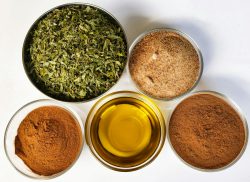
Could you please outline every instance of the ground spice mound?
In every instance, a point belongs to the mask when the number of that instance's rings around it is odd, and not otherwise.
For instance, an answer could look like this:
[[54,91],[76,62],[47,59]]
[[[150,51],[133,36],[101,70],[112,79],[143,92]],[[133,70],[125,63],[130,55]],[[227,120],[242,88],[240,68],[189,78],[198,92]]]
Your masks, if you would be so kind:
[[80,126],[74,118],[69,112],[62,108],[55,106],[43,106],[45,107],[40,107],[30,112],[24,119],[21,123],[18,129],[18,133],[15,139],[15,152],[24,162],[32,171],[40,175],[49,176],[61,172],[67,168],[75,161],[78,156],[81,149],[82,143],[82,134]]
[[208,94],[198,94],[190,97],[181,102],[174,111],[169,124],[169,135],[172,146],[181,158],[188,163],[196,167],[206,169],[217,169],[226,166],[236,158],[242,150],[246,136],[243,123],[237,112],[228,104],[223,100],[215,96]]
[[179,34],[174,32],[162,30],[162,31],[153,32],[147,35],[138,42],[132,51],[129,62],[129,67],[130,73],[132,78],[141,90],[150,95],[157,98],[163,98],[170,99],[181,95],[193,87],[199,76],[200,71],[201,67],[198,54],[191,43],[185,38]]

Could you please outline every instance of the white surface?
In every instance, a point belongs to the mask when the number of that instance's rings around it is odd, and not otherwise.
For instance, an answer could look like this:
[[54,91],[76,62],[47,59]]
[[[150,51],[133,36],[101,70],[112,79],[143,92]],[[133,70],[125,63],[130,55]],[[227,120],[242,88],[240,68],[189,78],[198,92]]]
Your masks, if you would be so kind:
[[[83,1],[98,5],[104,8],[113,14],[121,23],[125,29],[130,43],[138,35],[149,28],[166,26],[179,29],[189,34],[197,42],[203,54],[205,66],[203,76],[196,90],[207,89],[219,91],[231,97],[242,109],[246,117],[250,122],[250,25],[249,21],[250,13],[250,1],[244,0],[240,1],[224,0],[208,0],[204,1],[196,0],[188,0],[184,1],[178,0],[140,0],[96,0],[94,1]],[[46,96],[37,91],[27,78],[22,67],[21,51],[24,38],[31,24],[43,13],[53,7],[71,1],[47,0],[0,0],[0,121],[0,182],[16,181],[23,182],[28,182],[33,180],[21,175],[12,167],[5,154],[3,145],[4,131],[9,120],[16,110],[26,103],[36,99],[46,98]],[[120,182],[137,181],[150,182],[155,181],[159,182],[172,181],[196,181],[211,182],[220,181],[231,182],[233,181],[250,182],[250,146],[248,146],[241,159],[233,166],[223,171],[210,173],[202,172],[192,169],[181,162],[174,154],[166,140],[164,147],[160,154],[154,162],[142,169],[134,172],[124,173],[112,171],[101,165],[91,154],[86,144],[78,161],[68,172],[57,178],[50,181],[60,182],[69,181],[100,182]],[[125,89],[134,90],[127,77],[127,73],[125,73],[117,85],[108,92]],[[78,104],[73,105],[76,109],[79,108],[82,115],[86,115],[89,109],[94,102]],[[159,103],[164,110],[171,104],[169,103]]]

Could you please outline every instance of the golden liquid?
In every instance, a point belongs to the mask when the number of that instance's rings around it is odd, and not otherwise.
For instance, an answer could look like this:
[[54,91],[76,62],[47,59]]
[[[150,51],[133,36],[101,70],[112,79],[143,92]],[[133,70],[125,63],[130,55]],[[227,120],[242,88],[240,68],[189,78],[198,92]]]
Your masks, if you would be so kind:
[[114,99],[106,103],[98,110],[93,119],[91,127],[91,137],[94,147],[99,155],[106,161],[114,165],[124,167],[129,167],[137,165],[144,162],[153,154],[157,147],[160,141],[161,133],[160,127],[160,123],[155,113],[148,105],[143,102],[139,100],[134,98],[123,97],[121,98]]

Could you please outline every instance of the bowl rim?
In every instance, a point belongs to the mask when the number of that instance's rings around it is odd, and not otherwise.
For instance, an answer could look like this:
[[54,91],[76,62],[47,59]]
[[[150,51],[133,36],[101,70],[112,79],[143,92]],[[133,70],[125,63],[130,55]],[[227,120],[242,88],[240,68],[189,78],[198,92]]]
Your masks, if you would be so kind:
[[[241,109],[236,103],[236,102],[229,97],[219,92],[211,90],[202,90],[194,92],[183,98],[177,103],[171,111],[167,119],[167,139],[169,143],[170,147],[179,160],[187,166],[188,166],[196,170],[203,172],[218,172],[226,169],[232,166],[241,158],[245,151],[248,144],[249,132],[248,126],[246,118],[243,113]],[[176,108],[185,100],[195,95],[201,95],[203,94],[208,94],[216,97],[223,100],[224,101],[231,107],[232,107],[239,116],[242,122],[244,129],[245,133],[245,137],[244,144],[238,155],[229,163],[226,165],[218,168],[212,169],[203,168],[197,167],[187,162],[177,153],[172,144],[170,137],[169,129],[170,127],[169,126],[171,118]]]
[[[104,96],[95,103],[91,108],[86,119],[85,126],[85,136],[86,142],[89,147],[90,150],[93,155],[101,164],[110,169],[121,172],[126,172],[135,171],[142,168],[146,166],[155,160],[160,153],[161,152],[166,140],[166,126],[165,119],[160,109],[157,105],[157,104],[153,102],[150,98],[140,93],[132,91],[124,90],[123,91],[119,91],[113,92]],[[128,167],[123,167],[111,164],[102,158],[95,149],[95,148],[92,143],[92,140],[90,134],[90,129],[92,122],[92,120],[90,120],[91,115],[96,115],[93,112],[96,107],[98,107],[98,109],[106,103],[111,100],[122,97],[131,97],[137,99],[139,98],[135,96],[137,96],[141,97],[141,101],[145,100],[146,101],[148,102],[147,105],[151,104],[154,108],[154,112],[159,112],[156,114],[159,119],[161,135],[159,143],[156,149],[150,157],[146,160],[140,164],[134,166]],[[108,98],[112,96],[118,96],[109,100],[105,101],[105,99],[110,99]],[[100,103],[104,101],[106,102],[102,103]]]
[[[54,99],[62,102],[71,103],[84,103],[92,101],[99,98],[112,89],[121,79],[121,78],[125,73],[126,66],[128,62],[129,54],[129,47],[127,35],[125,30],[121,24],[115,16],[105,9],[101,7],[94,4],[81,2],[73,2],[71,3],[66,3],[59,5],[53,7],[41,14],[32,24],[28,30],[23,41],[22,48],[22,62],[23,68],[25,72],[26,77],[27,77],[32,85],[41,93],[52,99]],[[35,26],[48,14],[55,10],[56,9],[71,6],[75,6],[73,5],[85,6],[89,6],[97,9],[104,13],[113,19],[116,23],[121,29],[123,33],[125,39],[126,47],[127,45],[126,54],[126,59],[124,67],[119,77],[115,83],[106,91],[99,95],[93,98],[85,100],[80,100],[76,101],[72,100],[69,101],[53,97],[50,95],[42,91],[38,86],[34,84],[28,73],[28,71],[25,65],[25,48],[27,44],[28,39],[30,36],[30,34]]]
[[[78,160],[80,157],[82,153],[84,144],[84,126],[83,122],[81,118],[74,109],[69,106],[66,106],[61,103],[58,101],[50,99],[38,99],[29,102],[22,106],[13,114],[8,123],[5,130],[4,135],[4,150],[8,160],[11,164],[16,170],[17,171],[24,176],[25,176],[32,179],[41,180],[46,180],[53,179],[62,175],[71,169]],[[48,176],[41,175],[37,174],[34,172],[24,163],[25,166],[31,170],[31,172],[37,175],[36,177],[34,176],[29,175],[24,172],[17,167],[16,166],[11,158],[7,149],[7,135],[10,128],[11,123],[12,123],[14,118],[24,109],[29,106],[39,103],[44,103],[42,102],[48,103],[44,106],[53,106],[59,107],[65,110],[74,117],[74,118],[76,122],[79,126],[81,131],[81,135],[82,139],[80,149],[79,147],[79,152],[76,157],[74,161],[64,170],[58,173]],[[30,109],[29,113],[35,109],[37,109],[35,108],[31,110]],[[42,107],[43,107],[43,104],[42,106],[38,106],[37,108]]]
[[[173,101],[183,97],[187,95],[193,91],[199,83],[201,79],[203,73],[204,65],[203,57],[200,49],[198,45],[194,40],[193,38],[192,38],[187,34],[177,29],[168,27],[161,27],[157,28],[154,28],[143,32],[136,37],[132,43],[129,49],[129,54],[128,59],[127,68],[129,75],[130,80],[139,92],[144,94],[153,99],[159,101]],[[160,32],[163,31],[175,33],[181,36],[185,39],[192,45],[196,52],[198,56],[199,60],[200,67],[199,74],[196,80],[191,88],[190,88],[185,92],[175,97],[171,98],[160,98],[149,94],[141,89],[136,82],[132,77],[130,71],[130,67],[129,67],[132,54],[134,48],[143,38],[152,33],[159,32]]]

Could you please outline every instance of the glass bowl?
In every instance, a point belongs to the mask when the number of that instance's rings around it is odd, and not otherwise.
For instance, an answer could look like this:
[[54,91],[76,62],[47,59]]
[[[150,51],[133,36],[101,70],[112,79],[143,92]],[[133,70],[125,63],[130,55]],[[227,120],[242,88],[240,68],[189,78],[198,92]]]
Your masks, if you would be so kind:
[[[40,107],[45,106],[56,106],[62,108],[66,110],[74,117],[76,122],[78,123],[83,133],[83,127],[82,121],[78,114],[68,106],[65,106],[60,103],[59,102],[47,99],[42,99],[40,100],[33,101],[23,106],[18,110],[16,112],[12,117],[9,122],[5,131],[4,142],[5,154],[6,152],[7,157],[14,168],[22,174],[28,177],[38,179],[50,179],[59,176],[64,173],[73,166],[73,165],[77,160],[79,157],[82,150],[83,145],[82,141],[81,147],[79,151],[79,153],[75,160],[68,168],[63,171],[53,175],[49,176],[47,176],[39,175],[35,173],[24,163],[22,159],[18,157],[15,153],[15,147],[14,143],[18,128],[23,119],[33,110]],[[82,140],[83,138],[83,134],[82,132]]]
[[[198,91],[191,94],[182,99],[173,109],[170,114],[168,118],[167,130],[168,132],[167,137],[171,147],[175,154],[183,163],[192,168],[200,171],[209,172],[214,172],[223,170],[228,168],[235,164],[241,157],[243,154],[246,148],[248,141],[248,128],[246,119],[243,114],[239,106],[230,98],[223,94],[213,91],[207,90],[203,90],[205,91]],[[212,169],[200,168],[192,165],[187,162],[183,159],[179,155],[175,150],[171,142],[169,132],[169,125],[171,117],[174,112],[175,108],[177,108],[180,103],[186,99],[190,97],[195,95],[199,95],[200,94],[208,94],[216,97],[221,99],[227,103],[227,104],[233,108],[240,117],[240,118],[243,123],[243,125],[245,133],[245,137],[244,144],[241,150],[234,160],[233,160],[228,164],[219,168]]]
[[[86,141],[91,151],[96,158],[97,159],[108,168],[118,171],[133,171],[141,168],[145,166],[154,160],[160,152],[164,144],[166,133],[166,129],[164,119],[158,107],[147,97],[141,94],[135,92],[129,91],[119,91],[106,95],[96,102],[88,114],[85,126],[85,135]],[[98,134],[94,134],[99,130],[99,126],[100,120],[96,122],[94,118],[96,118],[98,114],[96,113],[100,112],[104,113],[103,108],[105,106],[111,102],[115,102],[117,104],[124,104],[128,98],[137,100],[147,105],[155,116],[158,128],[157,130],[152,130],[150,141],[148,145],[143,149],[142,153],[147,155],[146,157],[139,161],[138,156],[134,162],[133,159],[129,159],[115,156],[110,153],[103,147]],[[157,139],[157,144],[152,144],[154,140],[152,137],[156,135],[160,136]],[[114,161],[125,161],[128,163],[120,163]],[[148,150],[149,147],[153,148],[152,151]],[[122,101],[115,101],[120,99],[125,99]],[[151,128],[154,128],[154,126],[151,122]],[[135,161],[138,160],[139,162]]]
[[[201,78],[203,71],[203,59],[202,54],[197,44],[196,43],[190,36],[183,32],[172,28],[166,28],[162,27],[164,28],[157,28],[147,31],[146,31],[141,34],[134,40],[129,49],[129,55],[127,67],[129,74],[130,79],[134,86],[136,87],[138,91],[146,95],[151,98],[161,101],[172,101],[182,97],[193,91],[198,84]],[[196,52],[198,56],[199,60],[200,67],[199,74],[195,82],[192,87],[185,92],[175,97],[171,98],[159,98],[151,95],[142,90],[134,80],[131,75],[129,66],[129,62],[131,57],[131,54],[134,48],[143,38],[151,33],[158,32],[160,31],[163,31],[176,33],[183,37],[192,45]]]

